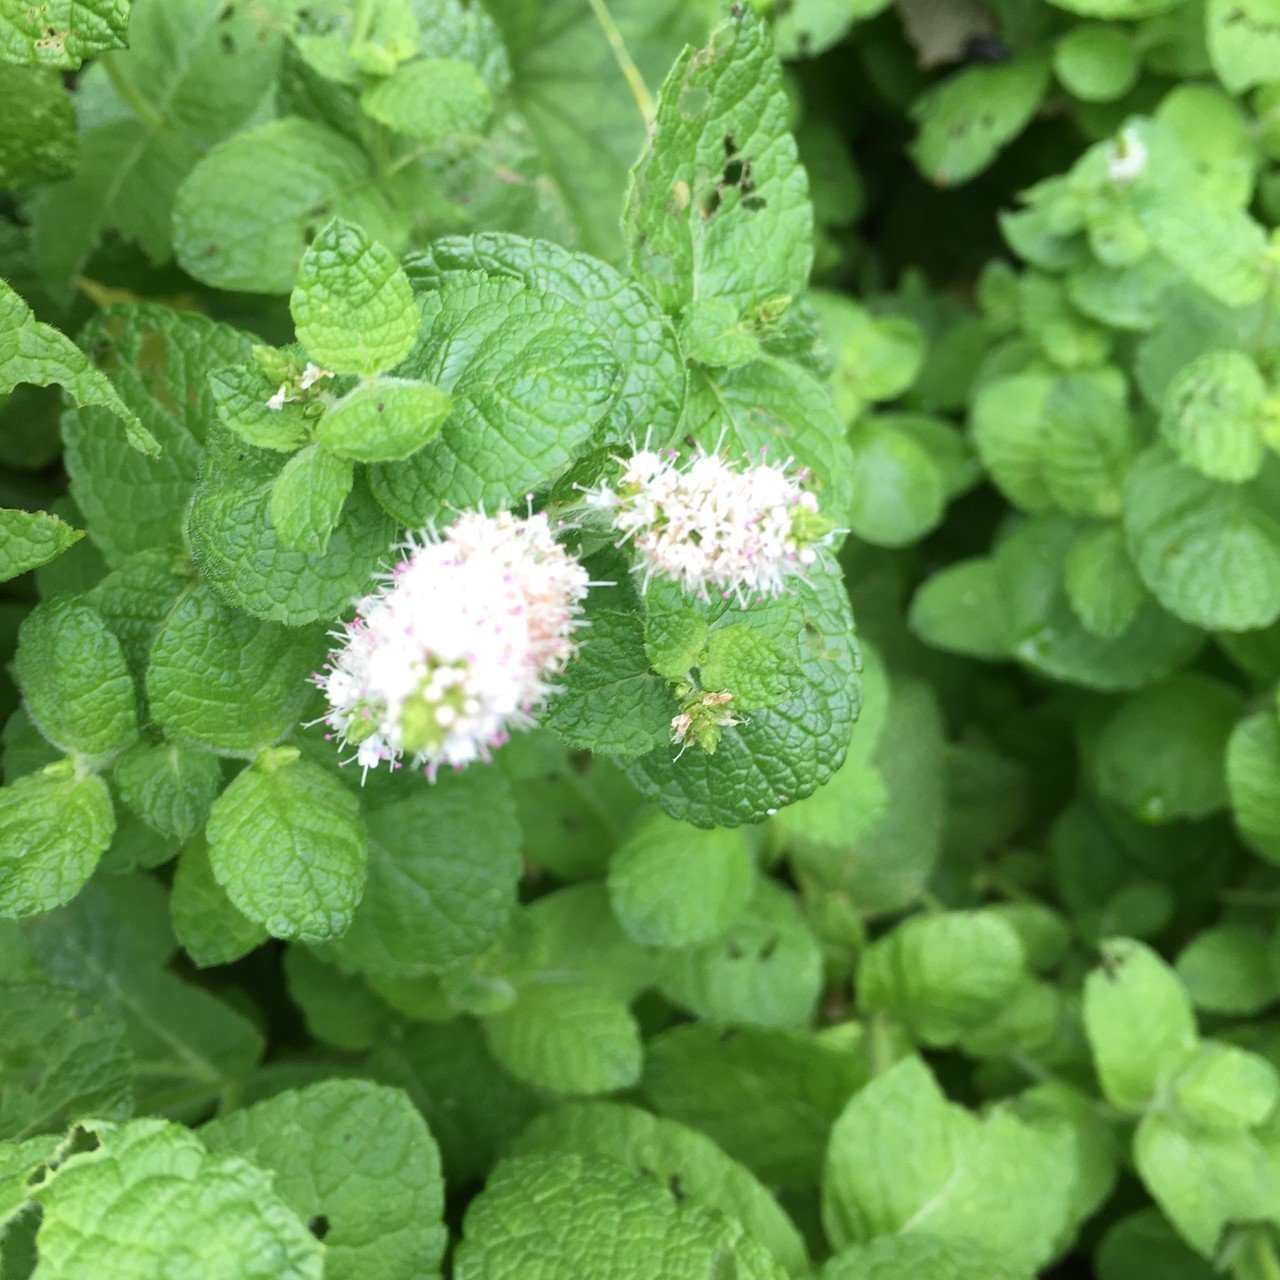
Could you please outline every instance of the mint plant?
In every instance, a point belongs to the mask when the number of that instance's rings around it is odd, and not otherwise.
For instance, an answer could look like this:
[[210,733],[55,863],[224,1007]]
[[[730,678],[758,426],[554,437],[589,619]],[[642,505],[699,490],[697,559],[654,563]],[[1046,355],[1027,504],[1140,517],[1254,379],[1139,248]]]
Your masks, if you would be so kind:
[[1280,871],[1280,333],[1277,329],[1280,12],[1269,0],[1050,0],[958,6],[883,1],[389,0],[0,0],[0,1014],[0,1278],[482,1280],[499,1275],[857,1280],[1280,1277]]

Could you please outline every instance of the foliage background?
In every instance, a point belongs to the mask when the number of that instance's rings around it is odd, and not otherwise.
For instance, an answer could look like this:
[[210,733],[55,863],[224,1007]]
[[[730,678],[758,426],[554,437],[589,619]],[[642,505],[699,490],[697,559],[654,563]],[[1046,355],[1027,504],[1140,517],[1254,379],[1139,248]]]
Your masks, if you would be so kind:
[[[712,50],[676,61],[727,15],[695,0],[521,0],[299,4],[270,0],[0,0],[0,473],[0,709],[0,1276],[235,1276],[426,1277],[586,1274],[985,1280],[1055,1274],[1134,1280],[1280,1276],[1280,980],[1275,941],[1280,889],[1280,479],[1275,312],[1280,5],[1273,0],[785,0],[730,14]],[[561,500],[635,430],[796,451],[849,531],[839,562],[857,620],[859,673],[836,578],[750,617],[751,643],[661,593],[603,599],[584,661],[542,730],[437,787],[390,776],[351,786],[310,721],[308,673],[397,530],[457,504]],[[376,319],[396,358],[348,350],[367,314],[337,332],[344,393],[395,367],[418,408],[447,376],[453,417],[343,461],[337,428],[254,413],[287,365],[309,301],[350,305],[365,269],[409,300]],[[761,706],[716,754],[669,763],[667,678],[693,656]],[[464,425],[486,443],[469,488],[422,459],[467,459]],[[498,383],[521,412],[487,413],[478,388]]]

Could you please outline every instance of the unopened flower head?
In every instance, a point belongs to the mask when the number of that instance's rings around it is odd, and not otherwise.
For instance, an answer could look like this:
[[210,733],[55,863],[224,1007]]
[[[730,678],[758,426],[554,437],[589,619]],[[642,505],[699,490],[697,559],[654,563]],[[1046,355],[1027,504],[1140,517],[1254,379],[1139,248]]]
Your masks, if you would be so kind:
[[708,754],[714,754],[725,728],[735,727],[744,722],[732,711],[733,694],[727,691],[695,692],[690,689],[678,690],[681,695],[681,710],[670,722],[671,741],[681,746],[680,755],[693,742]]
[[433,777],[442,763],[461,768],[505,743],[512,728],[527,724],[551,690],[551,682],[575,652],[574,636],[588,584],[587,572],[554,541],[546,517],[464,513],[447,530],[410,539],[382,588],[359,603],[356,619],[340,635],[343,643],[316,678],[331,706],[324,719],[364,769],[408,759]]
[[281,383],[275,393],[266,400],[267,407],[276,411],[281,411],[286,403],[298,399],[301,393],[306,392],[323,380],[335,376],[332,372],[324,369],[312,362],[308,362],[296,380],[287,380]]
[[614,487],[605,486],[590,496],[594,505],[609,511],[615,530],[636,549],[646,584],[655,575],[670,578],[703,597],[713,592],[745,601],[754,595],[781,595],[789,576],[803,573],[817,561],[819,548],[830,541],[834,526],[819,510],[816,497],[804,487],[806,473],[793,469],[790,461],[737,466],[719,455],[700,452],[683,464],[675,452],[642,449],[623,462],[623,473]]
[[1145,170],[1148,158],[1148,149],[1135,129],[1127,127],[1122,129],[1116,141],[1112,143],[1108,152],[1107,165],[1108,175],[1113,182],[1126,185],[1135,181]]

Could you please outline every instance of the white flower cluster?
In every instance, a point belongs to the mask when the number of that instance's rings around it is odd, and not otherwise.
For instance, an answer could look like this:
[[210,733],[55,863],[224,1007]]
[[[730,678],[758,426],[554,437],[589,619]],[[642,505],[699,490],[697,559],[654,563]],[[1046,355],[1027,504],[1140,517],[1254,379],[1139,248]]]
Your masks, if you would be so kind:
[[670,578],[706,599],[711,590],[744,603],[752,597],[782,594],[788,577],[803,572],[816,562],[819,547],[830,541],[832,525],[820,515],[816,497],[804,488],[805,473],[792,471],[789,459],[779,464],[735,465],[716,454],[699,453],[683,465],[676,452],[643,449],[627,459],[616,487],[606,486],[588,496],[591,504],[609,511],[615,530],[637,550],[646,586],[655,574]]
[[412,538],[381,589],[360,601],[356,619],[337,635],[343,642],[316,678],[331,704],[324,720],[344,745],[355,746],[355,761],[366,770],[388,761],[395,768],[405,757],[433,778],[441,765],[463,767],[505,743],[512,728],[524,725],[550,692],[550,683],[576,651],[573,636],[588,587],[587,572],[554,541],[547,517],[465,513],[442,533]]

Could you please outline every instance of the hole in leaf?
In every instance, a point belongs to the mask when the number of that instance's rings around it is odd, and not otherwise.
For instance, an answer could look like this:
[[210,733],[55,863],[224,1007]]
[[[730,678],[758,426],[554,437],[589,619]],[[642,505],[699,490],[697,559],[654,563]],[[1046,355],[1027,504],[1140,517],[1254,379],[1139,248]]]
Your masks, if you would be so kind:
[[309,1221],[308,1228],[318,1240],[323,1241],[327,1236],[330,1230],[330,1222],[326,1214],[318,1214]]

